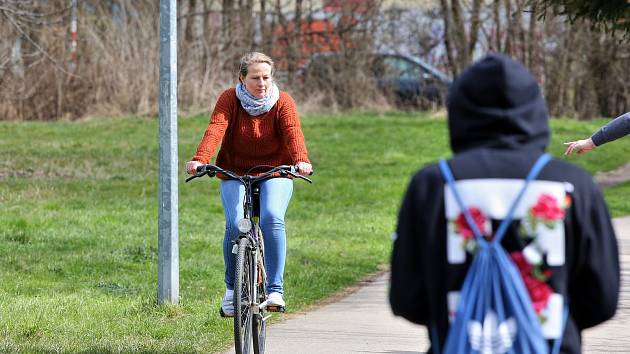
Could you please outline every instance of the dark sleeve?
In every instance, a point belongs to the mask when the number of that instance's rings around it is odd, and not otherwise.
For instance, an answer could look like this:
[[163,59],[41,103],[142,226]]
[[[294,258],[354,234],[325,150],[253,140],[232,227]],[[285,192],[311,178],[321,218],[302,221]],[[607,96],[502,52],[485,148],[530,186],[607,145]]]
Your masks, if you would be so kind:
[[391,260],[391,276],[389,294],[390,305],[394,314],[403,317],[412,322],[425,325],[428,321],[427,304],[427,293],[425,285],[425,279],[421,261],[422,259],[421,252],[422,248],[420,227],[424,221],[420,208],[422,204],[420,188],[415,177],[409,185],[400,208],[397,228],[394,235],[393,248]]
[[630,134],[630,111],[618,117],[606,125],[601,128],[595,133],[593,134],[591,138],[596,147],[615,140]]
[[585,203],[586,206],[574,205],[578,210],[575,215],[579,226],[576,230],[581,235],[575,235],[578,239],[579,251],[576,255],[580,258],[576,261],[577,266],[569,291],[571,313],[578,327],[582,329],[594,326],[613,317],[617,308],[620,284],[619,254],[615,234],[607,207],[599,189],[592,181],[590,191],[580,203]]

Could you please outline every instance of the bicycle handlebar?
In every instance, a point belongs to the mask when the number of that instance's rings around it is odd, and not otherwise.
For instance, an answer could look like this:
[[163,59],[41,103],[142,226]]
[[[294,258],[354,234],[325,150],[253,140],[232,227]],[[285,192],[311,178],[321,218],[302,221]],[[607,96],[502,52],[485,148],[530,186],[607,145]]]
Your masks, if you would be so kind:
[[[217,173],[221,173],[233,179],[236,179],[242,181],[244,177],[252,177],[255,182],[269,178],[273,173],[278,173],[283,177],[289,175],[293,177],[303,179],[310,183],[313,181],[297,172],[297,167],[293,165],[282,165],[273,167],[268,171],[259,176],[243,175],[239,175],[232,171],[226,170],[218,166],[209,164],[205,164],[197,167],[197,173],[185,179],[186,183],[196,178],[202,177],[207,174],[210,177],[215,177]],[[312,171],[309,175],[313,175]],[[256,166],[255,168],[260,166]]]

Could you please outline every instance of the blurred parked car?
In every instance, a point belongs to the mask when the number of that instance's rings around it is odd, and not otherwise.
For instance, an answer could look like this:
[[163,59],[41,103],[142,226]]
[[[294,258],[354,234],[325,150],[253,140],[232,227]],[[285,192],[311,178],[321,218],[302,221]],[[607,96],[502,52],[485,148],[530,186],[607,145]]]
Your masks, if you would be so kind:
[[368,80],[372,80],[372,84],[397,106],[410,106],[425,107],[432,105],[445,103],[446,93],[451,80],[447,75],[417,57],[391,53],[379,53],[373,54],[368,58],[363,57],[357,58],[346,57],[341,53],[317,53],[311,57],[301,70],[299,74],[307,85],[315,90],[320,89],[331,89],[336,92],[344,84],[338,81],[354,78],[359,75],[365,75]]
[[375,55],[371,68],[375,78],[377,78],[377,84],[380,89],[387,94],[392,95],[398,103],[407,104],[419,104],[423,101],[435,102],[440,104],[445,102],[446,92],[451,81],[449,77],[437,69],[418,58],[399,54],[382,53]]

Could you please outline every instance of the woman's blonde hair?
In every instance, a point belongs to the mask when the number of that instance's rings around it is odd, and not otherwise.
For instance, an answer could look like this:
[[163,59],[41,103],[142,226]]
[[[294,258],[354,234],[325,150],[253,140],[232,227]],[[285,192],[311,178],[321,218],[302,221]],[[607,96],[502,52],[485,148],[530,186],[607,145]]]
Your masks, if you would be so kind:
[[239,77],[246,77],[248,73],[248,69],[249,65],[257,63],[265,63],[270,64],[272,76],[274,72],[274,62],[270,57],[265,54],[258,52],[249,52],[244,55],[240,60],[239,69]]

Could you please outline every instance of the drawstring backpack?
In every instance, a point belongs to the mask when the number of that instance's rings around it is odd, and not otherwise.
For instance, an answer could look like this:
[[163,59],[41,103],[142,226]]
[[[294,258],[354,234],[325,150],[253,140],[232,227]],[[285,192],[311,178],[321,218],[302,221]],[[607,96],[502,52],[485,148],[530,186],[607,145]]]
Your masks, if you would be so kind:
[[[548,154],[543,154],[537,161],[529,173],[522,188],[496,232],[493,239],[489,241],[484,238],[464,204],[456,186],[450,169],[446,161],[441,160],[439,164],[441,171],[478,243],[478,248],[464,281],[454,320],[447,335],[443,353],[452,354],[475,353],[490,354],[515,353],[550,354],[548,345],[533,309],[531,300],[518,270],[501,244],[517,206],[525,193],[531,181],[535,179],[542,169],[551,158]],[[432,323],[431,330],[434,353],[441,353],[436,325]],[[559,353],[562,335],[555,340],[552,353]],[[563,333],[568,311],[566,300],[561,328]]]

